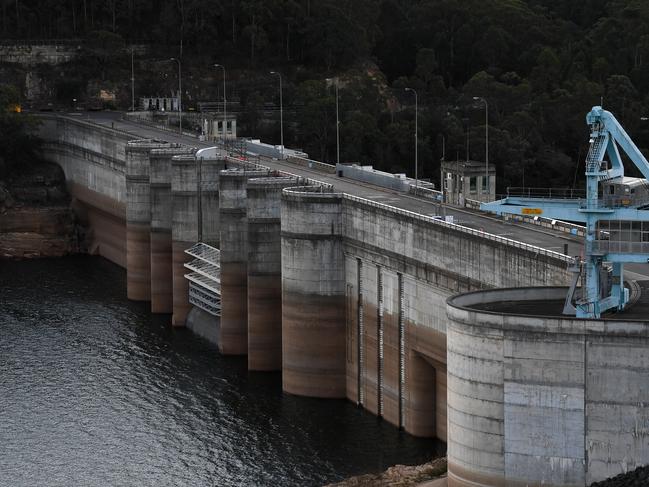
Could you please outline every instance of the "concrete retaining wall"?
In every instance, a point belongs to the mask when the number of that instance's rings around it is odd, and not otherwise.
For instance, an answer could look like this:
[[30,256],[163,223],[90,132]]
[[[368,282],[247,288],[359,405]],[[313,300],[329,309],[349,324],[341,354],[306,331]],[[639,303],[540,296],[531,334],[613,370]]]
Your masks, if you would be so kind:
[[[568,283],[564,257],[555,253],[539,253],[533,248],[512,246],[497,237],[485,238],[483,233],[345,195],[344,201],[344,243],[346,278],[348,345],[347,360],[347,396],[376,414],[418,436],[433,436],[447,440],[446,401],[446,299],[457,292],[502,286],[540,285],[548,283],[559,285]],[[399,372],[403,376],[400,387]]]
[[61,166],[65,174],[68,188],[75,201],[78,213],[92,230],[89,252],[101,255],[122,267],[126,267],[126,234],[125,221],[126,217],[125,146],[132,136],[78,120],[42,115],[38,134],[43,140],[43,157]]
[[583,486],[649,463],[649,439],[644,433],[649,426],[649,393],[644,386],[649,380],[649,364],[646,351],[649,344],[649,322],[613,320],[586,320],[564,317],[517,315],[479,311],[475,305],[499,301],[562,300],[567,288],[525,288],[473,292],[453,297],[448,302],[449,329],[448,336],[449,486],[517,485]]

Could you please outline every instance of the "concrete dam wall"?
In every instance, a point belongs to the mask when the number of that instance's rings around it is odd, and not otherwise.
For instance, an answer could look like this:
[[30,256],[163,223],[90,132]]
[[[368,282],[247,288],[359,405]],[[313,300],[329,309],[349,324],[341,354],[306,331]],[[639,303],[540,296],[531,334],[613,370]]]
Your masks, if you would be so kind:
[[[152,313],[170,313],[173,326],[185,326],[188,316],[200,316],[203,333],[217,342],[222,354],[247,355],[249,370],[281,370],[284,392],[324,398],[347,398],[413,435],[435,437],[448,441],[450,453],[463,438],[456,426],[452,401],[457,397],[455,375],[446,369],[457,363],[447,359],[447,343],[454,320],[448,318],[446,300],[459,292],[521,286],[563,286],[568,283],[567,256],[336,191],[329,185],[253,164],[157,140],[143,139],[78,120],[47,117],[41,129],[47,158],[62,165],[72,192],[93,230],[93,251],[126,268],[129,299],[150,301]],[[221,320],[195,311],[189,301],[185,250],[200,240],[220,249]],[[461,468],[473,469],[472,458],[452,456]],[[471,372],[478,382],[484,370],[477,368]],[[467,354],[483,352],[468,348]]]

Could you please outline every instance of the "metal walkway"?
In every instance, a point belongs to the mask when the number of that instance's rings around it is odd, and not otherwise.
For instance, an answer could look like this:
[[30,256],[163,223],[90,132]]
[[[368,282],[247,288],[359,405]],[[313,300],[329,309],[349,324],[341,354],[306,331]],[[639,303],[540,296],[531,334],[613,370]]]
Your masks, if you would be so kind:
[[220,263],[220,250],[200,242],[185,250],[185,253],[194,258],[189,262],[185,263],[184,267],[192,271],[184,276],[189,282],[189,302],[193,305],[215,316],[220,316],[221,310]]

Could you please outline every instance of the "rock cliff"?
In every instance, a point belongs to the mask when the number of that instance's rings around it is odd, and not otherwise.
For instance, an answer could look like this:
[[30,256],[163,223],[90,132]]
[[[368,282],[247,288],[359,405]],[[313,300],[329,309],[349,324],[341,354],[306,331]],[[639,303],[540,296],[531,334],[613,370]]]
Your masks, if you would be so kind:
[[64,174],[59,167],[51,163],[39,162],[15,175],[11,175],[0,182],[0,258],[11,258],[15,259],[45,257],[57,257],[82,252],[84,248],[85,231],[78,223],[70,204],[70,198],[66,190]]

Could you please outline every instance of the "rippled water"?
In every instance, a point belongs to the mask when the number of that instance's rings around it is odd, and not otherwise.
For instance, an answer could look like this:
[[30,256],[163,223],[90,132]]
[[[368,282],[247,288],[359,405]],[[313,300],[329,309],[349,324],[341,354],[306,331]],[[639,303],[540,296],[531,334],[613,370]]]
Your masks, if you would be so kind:
[[428,460],[441,447],[432,441],[415,439],[345,401],[314,400],[282,394],[280,374],[247,373],[245,359],[220,356],[214,347],[185,330],[172,330],[168,317],[152,317],[146,305],[127,301],[124,271],[100,258],[79,257],[16,263],[0,261],[0,486],[70,485],[99,486],[134,485],[224,486],[229,485],[316,486],[355,474],[381,470],[394,463],[417,463]]

